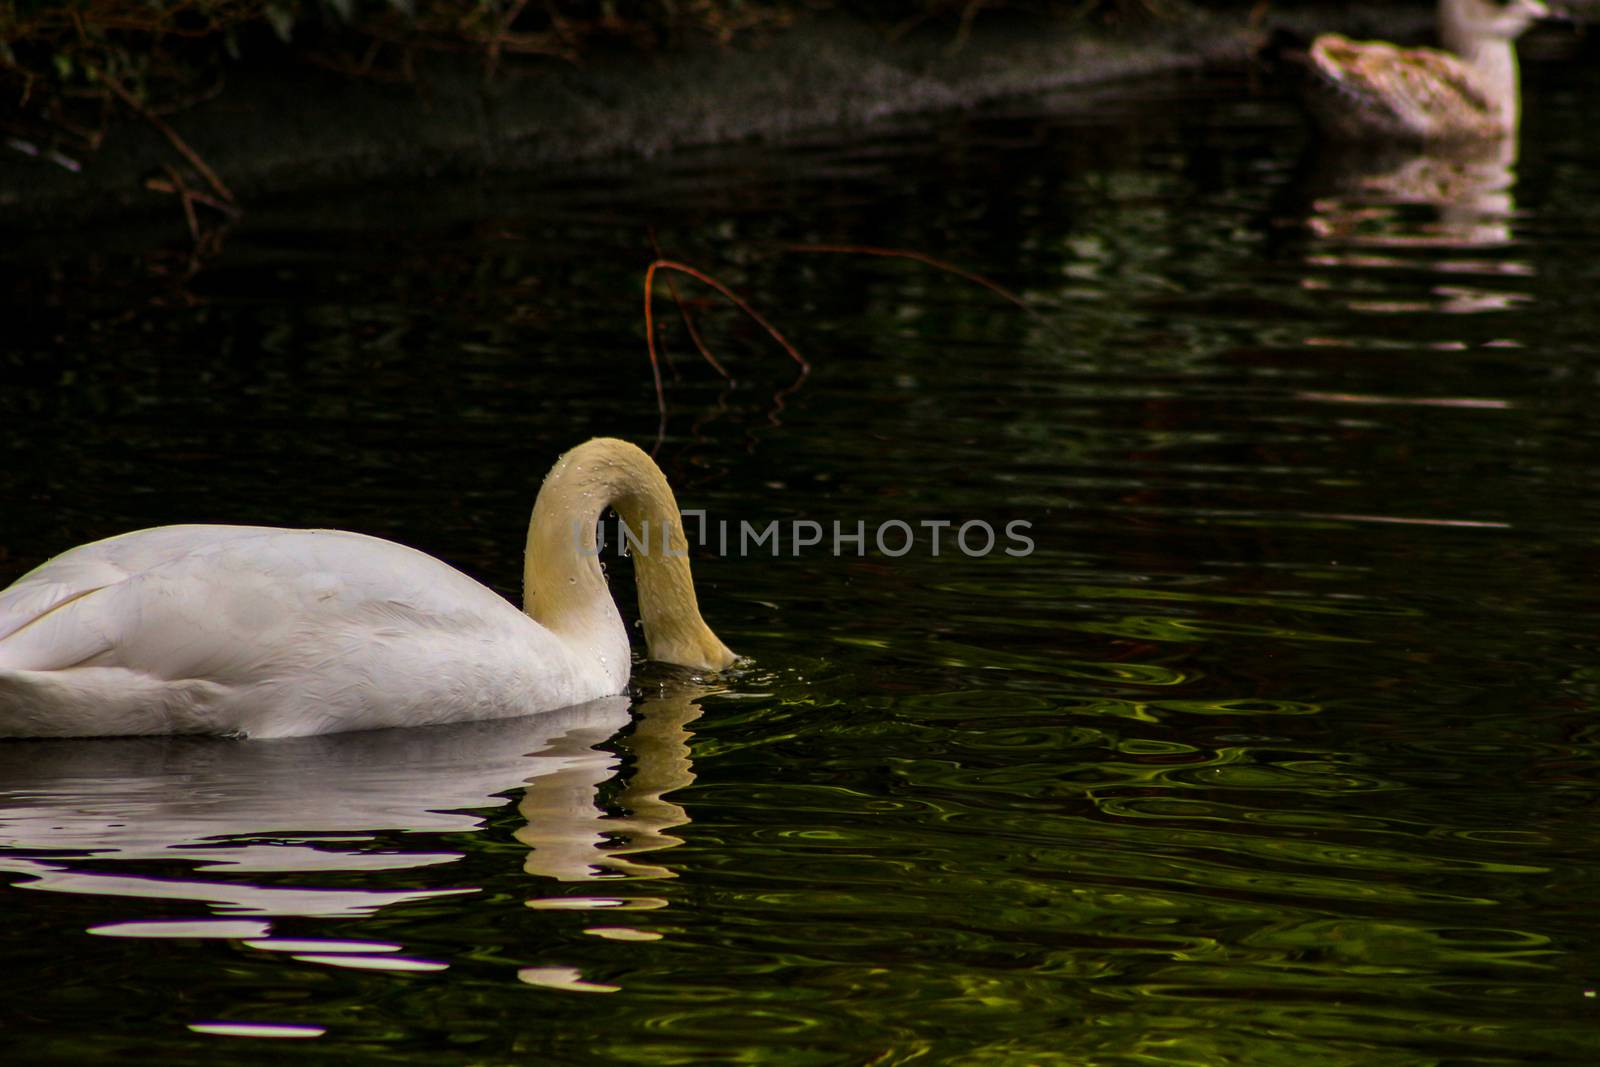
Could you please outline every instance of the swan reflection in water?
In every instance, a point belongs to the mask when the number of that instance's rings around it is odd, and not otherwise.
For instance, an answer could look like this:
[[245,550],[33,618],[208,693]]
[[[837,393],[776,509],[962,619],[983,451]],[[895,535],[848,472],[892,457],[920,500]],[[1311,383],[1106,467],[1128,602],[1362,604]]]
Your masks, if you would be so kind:
[[[693,781],[687,725],[701,713],[697,700],[711,690],[697,689],[647,698],[634,707],[636,729],[616,742],[631,753],[633,767],[615,803],[625,814],[609,815],[598,804],[598,792],[617,772],[622,758],[600,747],[631,721],[629,699],[619,696],[524,718],[247,743],[209,738],[172,737],[0,743],[0,869],[20,888],[171,903],[175,913],[165,920],[129,919],[109,913],[90,932],[114,936],[235,938],[309,962],[368,968],[439,970],[448,964],[393,955],[403,946],[367,941],[273,938],[272,923],[279,918],[356,919],[393,905],[479,891],[472,886],[396,890],[317,886],[316,877],[331,872],[383,873],[452,863],[462,854],[429,846],[397,851],[393,832],[440,834],[482,830],[483,810],[515,802],[527,824],[515,836],[529,848],[523,867],[530,875],[569,882],[671,877],[670,872],[635,857],[681,843],[668,832],[689,818],[666,794]],[[530,906],[652,906],[655,898],[554,898]],[[558,969],[531,969],[523,977],[538,984],[582,983]],[[172,877],[174,862],[191,870]],[[162,874],[142,873],[156,863]]]
[[[1304,260],[1314,271],[1303,279],[1304,287],[1343,293],[1346,306],[1357,312],[1394,313],[1429,311],[1472,313],[1505,310],[1529,299],[1504,283],[1505,279],[1533,274],[1531,263],[1503,254],[1514,247],[1516,139],[1510,138],[1421,146],[1322,144],[1304,163],[1297,189],[1306,206],[1298,213],[1315,239]],[[1448,276],[1430,285],[1425,293],[1372,292],[1343,273],[1344,271],[1421,271]]]

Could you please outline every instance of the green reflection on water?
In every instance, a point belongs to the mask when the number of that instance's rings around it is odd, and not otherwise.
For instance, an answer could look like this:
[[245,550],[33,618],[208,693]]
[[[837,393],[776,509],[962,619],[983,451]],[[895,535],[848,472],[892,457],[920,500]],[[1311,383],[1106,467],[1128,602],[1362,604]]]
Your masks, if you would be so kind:
[[[255,208],[218,260],[176,292],[133,252],[5,251],[15,315],[0,366],[0,445],[23,460],[0,469],[0,568],[7,578],[63,546],[156,521],[244,521],[351,527],[415,543],[514,593],[523,523],[536,482],[558,451],[595,432],[649,441],[657,421],[634,318],[650,227],[671,254],[708,266],[771,314],[817,363],[803,386],[744,324],[691,297],[700,332],[737,375],[720,383],[673,332],[665,463],[685,505],[737,519],[1032,521],[1038,551],[1028,557],[801,555],[696,559],[706,616],[753,664],[667,715],[661,696],[682,678],[646,668],[628,717],[564,750],[549,774],[517,773],[465,798],[404,759],[389,782],[410,805],[379,827],[349,821],[378,756],[256,796],[250,812],[286,797],[300,825],[200,824],[179,848],[145,842],[171,789],[147,790],[77,840],[28,846],[9,807],[0,822],[10,922],[0,937],[7,1040],[20,1062],[276,1062],[281,1044],[191,1033],[192,1022],[322,1026],[294,1055],[330,1063],[1215,1064],[1591,1064],[1600,956],[1592,926],[1593,804],[1600,791],[1592,570],[1600,439],[1592,427],[1600,184],[1584,117],[1599,86],[1593,66],[1530,64],[1529,127],[1506,241],[1450,246],[1478,232],[1419,200],[1366,206],[1296,163],[1292,114],[1229,83],[1129,84],[1082,113],[1031,106],[798,146]],[[922,249],[990,274],[1043,306],[1043,323],[918,264],[766,254],[790,242],[845,240]],[[255,892],[401,895],[355,914],[260,914],[157,894],[157,880]],[[201,921],[270,922],[272,938],[387,943],[444,971],[377,971],[308,961]],[[230,781],[172,757],[186,797],[225,797]],[[71,809],[86,818],[124,763],[76,780]],[[6,806],[38,802],[15,783],[50,761],[30,754],[0,787]],[[99,881],[34,893],[53,865]],[[168,938],[86,933],[146,921]],[[1463,287],[1518,297],[1467,309]]]

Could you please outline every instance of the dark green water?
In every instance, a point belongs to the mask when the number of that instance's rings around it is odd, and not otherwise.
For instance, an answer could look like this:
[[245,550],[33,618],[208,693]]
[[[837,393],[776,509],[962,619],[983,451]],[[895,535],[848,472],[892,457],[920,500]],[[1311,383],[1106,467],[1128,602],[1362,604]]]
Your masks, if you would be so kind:
[[[1302,167],[1296,114],[1230,80],[1126,85],[1086,108],[1046,101],[787,149],[710,151],[658,163],[261,206],[186,283],[180,251],[133,233],[0,255],[12,299],[0,372],[0,582],[77,542],[140,526],[199,520],[349,527],[421,546],[512,594],[531,495],[559,451],[601,432],[649,444],[657,430],[638,297],[652,229],[664,252],[714,272],[770,317],[816,365],[806,380],[761,333],[687,279],[679,289],[736,385],[699,364],[670,300],[658,304],[675,366],[662,459],[684,505],[733,523],[1031,523],[1032,554],[971,557],[922,536],[906,556],[702,552],[695,566],[707,619],[751,663],[714,686],[641,665],[633,698],[535,720],[284,742],[16,742],[0,745],[0,1027],[10,1063],[132,1062],[509,1063],[1590,1065],[1600,1049],[1596,710],[1600,332],[1600,147],[1588,133],[1600,72],[1553,61],[1530,66],[1527,130],[1513,188],[1467,163],[1405,179],[1432,196],[1340,192],[1331,170]],[[914,261],[783,250],[821,242],[913,248],[1024,293],[1037,315]],[[302,1026],[301,1040],[203,1032],[207,1026]]]

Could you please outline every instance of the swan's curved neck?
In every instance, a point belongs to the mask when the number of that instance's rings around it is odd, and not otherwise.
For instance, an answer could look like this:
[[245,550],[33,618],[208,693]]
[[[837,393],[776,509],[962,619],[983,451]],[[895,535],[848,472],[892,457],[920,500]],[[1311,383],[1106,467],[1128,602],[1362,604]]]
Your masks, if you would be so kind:
[[524,611],[547,629],[565,638],[592,640],[621,625],[600,565],[596,531],[605,508],[614,507],[628,529],[646,544],[634,550],[639,606],[651,658],[701,669],[721,669],[736,658],[705,624],[699,613],[679,511],[668,483],[653,461],[639,448],[617,439],[599,438],[563,454],[549,473],[537,498],[529,526],[524,577]]

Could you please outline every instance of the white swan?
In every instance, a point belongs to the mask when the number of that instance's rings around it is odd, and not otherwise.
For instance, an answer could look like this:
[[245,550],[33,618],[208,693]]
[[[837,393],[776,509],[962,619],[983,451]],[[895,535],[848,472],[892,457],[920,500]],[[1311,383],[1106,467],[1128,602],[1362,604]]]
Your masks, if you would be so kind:
[[382,539],[339,531],[188,525],[142,530],[75,548],[43,564],[0,593],[0,738],[196,733],[282,737],[521,715],[566,707],[624,691],[631,669],[628,634],[608,589],[596,551],[596,524],[608,505],[649,545],[635,554],[640,611],[651,658],[699,669],[718,671],[736,659],[699,615],[678,508],[663,474],[643,451],[618,439],[593,439],[560,457],[536,499],[528,531],[522,612],[487,588],[431,556]]
[[1519,76],[1514,42],[1531,24],[1552,14],[1541,0],[1440,0],[1437,15],[1441,49],[1403,48],[1381,42],[1357,42],[1338,34],[1321,34],[1307,47],[1282,33],[1268,51],[1302,73],[1302,96],[1310,115],[1327,136],[1345,140],[1445,141],[1509,136],[1517,130],[1520,116]]

